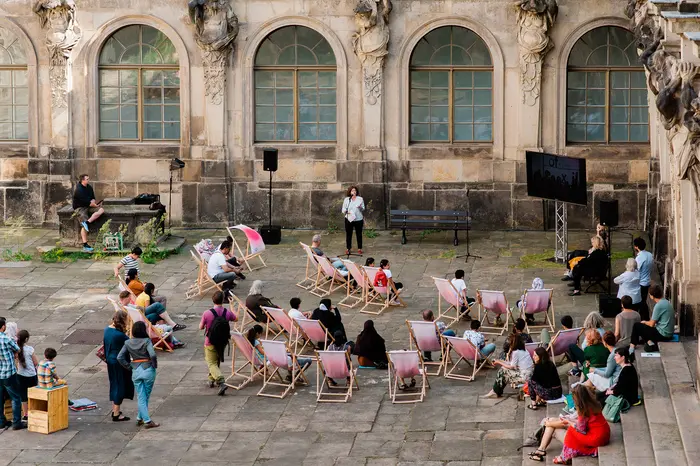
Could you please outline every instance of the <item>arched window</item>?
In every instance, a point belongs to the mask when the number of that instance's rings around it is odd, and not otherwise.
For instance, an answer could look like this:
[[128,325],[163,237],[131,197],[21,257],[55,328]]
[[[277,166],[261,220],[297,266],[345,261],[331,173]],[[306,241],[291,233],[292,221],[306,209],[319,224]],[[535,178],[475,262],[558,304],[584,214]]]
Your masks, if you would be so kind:
[[255,141],[319,142],[336,141],[337,110],[336,103],[336,58],[329,43],[317,31],[301,26],[287,26],[274,31],[262,42],[255,55],[254,75],[255,97]]
[[649,142],[647,91],[645,74],[638,57],[634,38],[632,33],[622,28],[609,26],[597,28],[588,32],[575,43],[568,60],[567,91],[567,141],[575,143],[630,143]]
[[490,53],[484,41],[470,29],[454,26],[436,28],[424,36],[413,50],[410,61],[410,142],[488,142],[493,140],[493,67]]
[[173,44],[163,33],[152,27],[143,25],[133,25],[119,29],[106,41],[101,51],[99,61],[99,90],[100,140],[128,140],[135,141],[180,140],[180,85],[178,56]]
[[16,36],[7,29],[0,27],[0,140],[11,141],[28,140],[28,114],[29,96],[27,66],[27,61],[24,50]]

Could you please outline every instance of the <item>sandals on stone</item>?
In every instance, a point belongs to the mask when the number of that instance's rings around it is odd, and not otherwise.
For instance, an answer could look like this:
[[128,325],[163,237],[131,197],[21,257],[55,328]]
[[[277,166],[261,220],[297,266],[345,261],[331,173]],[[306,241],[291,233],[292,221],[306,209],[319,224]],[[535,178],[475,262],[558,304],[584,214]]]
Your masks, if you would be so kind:
[[115,422],[120,422],[129,421],[130,419],[129,417],[123,416],[121,411],[115,416],[116,415],[112,415],[112,421]]
[[545,462],[546,452],[539,449],[537,449],[528,455],[531,460],[539,462]]
[[182,330],[186,328],[187,328],[187,326],[183,324],[177,324],[173,327],[173,331],[177,331]]
[[571,459],[566,460],[561,457],[562,456],[558,456],[554,458],[553,463],[556,464],[571,465],[572,463]]

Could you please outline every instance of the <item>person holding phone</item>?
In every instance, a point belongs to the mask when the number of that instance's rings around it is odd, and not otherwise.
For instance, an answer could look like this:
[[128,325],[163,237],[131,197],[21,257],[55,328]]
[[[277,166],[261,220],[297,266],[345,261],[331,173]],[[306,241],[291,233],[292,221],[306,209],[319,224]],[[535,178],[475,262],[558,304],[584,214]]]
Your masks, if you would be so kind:
[[98,219],[104,212],[102,205],[103,201],[96,202],[93,188],[89,183],[89,175],[85,174],[81,174],[72,199],[72,204],[75,214],[78,218],[81,226],[80,233],[84,252],[93,252],[93,248],[87,242],[88,239],[89,225]]
[[358,248],[358,253],[362,255],[362,233],[364,220],[362,215],[365,208],[364,200],[359,194],[359,190],[356,186],[352,186],[347,190],[347,195],[343,202],[342,211],[345,217],[346,245],[346,249],[345,254],[350,255],[352,247],[352,234],[354,229],[356,233]]

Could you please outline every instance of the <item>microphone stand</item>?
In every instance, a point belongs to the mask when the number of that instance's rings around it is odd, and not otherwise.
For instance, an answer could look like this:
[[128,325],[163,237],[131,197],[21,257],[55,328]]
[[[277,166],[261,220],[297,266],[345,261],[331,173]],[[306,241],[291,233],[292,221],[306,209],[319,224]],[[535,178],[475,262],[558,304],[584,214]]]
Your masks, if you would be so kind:
[[466,194],[467,198],[467,222],[466,235],[467,247],[466,254],[462,255],[455,256],[455,259],[465,257],[465,263],[467,263],[469,258],[472,257],[476,259],[480,259],[483,257],[476,255],[470,254],[470,237],[469,232],[471,228],[470,200],[469,197],[470,189],[468,189]]

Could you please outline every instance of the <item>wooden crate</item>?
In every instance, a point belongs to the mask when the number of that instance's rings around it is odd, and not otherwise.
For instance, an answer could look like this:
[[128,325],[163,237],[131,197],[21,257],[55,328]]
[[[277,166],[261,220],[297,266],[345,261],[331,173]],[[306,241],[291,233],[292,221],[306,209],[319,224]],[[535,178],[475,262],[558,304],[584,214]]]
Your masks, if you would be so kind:
[[68,428],[68,387],[64,384],[63,386],[51,389],[46,389],[35,387],[29,388],[28,393],[29,412],[28,419],[28,430],[34,432],[48,434]]

